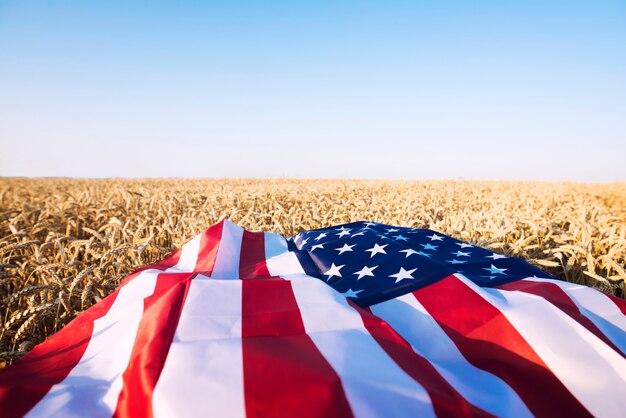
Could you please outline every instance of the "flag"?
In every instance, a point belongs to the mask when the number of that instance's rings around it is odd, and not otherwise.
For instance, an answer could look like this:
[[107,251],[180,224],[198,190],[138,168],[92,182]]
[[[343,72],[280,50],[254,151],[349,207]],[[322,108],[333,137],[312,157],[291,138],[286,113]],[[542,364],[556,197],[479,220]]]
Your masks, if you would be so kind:
[[366,221],[303,232],[289,239],[273,233],[250,232],[226,220],[212,226],[159,263],[145,267],[125,278],[116,291],[89,309],[7,369],[0,370],[0,417],[299,417],[541,416],[546,417],[625,416],[626,406],[626,307],[624,301],[584,286],[562,282],[519,259],[507,257],[430,230],[394,227]]

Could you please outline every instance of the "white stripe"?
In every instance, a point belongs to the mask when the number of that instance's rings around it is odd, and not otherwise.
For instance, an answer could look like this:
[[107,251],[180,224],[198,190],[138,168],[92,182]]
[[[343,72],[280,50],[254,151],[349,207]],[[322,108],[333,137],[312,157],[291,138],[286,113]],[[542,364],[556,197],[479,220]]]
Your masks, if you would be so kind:
[[214,279],[227,280],[239,280],[239,264],[243,233],[243,228],[227,220],[223,220],[223,226],[222,235],[220,240],[219,247],[211,277]]
[[128,364],[144,308],[144,299],[154,293],[157,276],[169,272],[192,271],[198,255],[199,236],[183,246],[178,264],[163,271],[151,269],[143,271],[127,284],[120,288],[119,293],[106,315],[94,321],[93,333],[85,352],[79,362],[62,382],[53,386],[43,399],[29,412],[27,416],[50,416],[85,417],[85,411],[89,411],[89,416],[98,417],[110,417],[114,413],[123,383],[122,375]]
[[456,346],[434,319],[411,293],[370,307],[373,313],[386,321],[406,340],[410,343],[414,351],[427,359],[450,385],[466,399],[471,403],[497,416],[526,417],[532,415],[515,391],[499,378],[474,366],[465,359]]
[[165,270],[167,272],[193,272],[195,268],[197,262],[199,251],[200,244],[201,240],[201,233],[187,243],[183,245],[181,255],[176,265]]
[[343,296],[318,279],[303,275],[299,277],[294,276],[290,279],[307,333],[341,379],[346,396],[356,417],[398,417],[435,416],[429,396],[423,387],[409,376],[392,360],[367,331],[359,314],[349,305]]
[[120,289],[118,296],[105,316],[95,320],[93,334],[80,361],[63,381],[53,386],[46,396],[26,415],[32,417],[51,416],[84,417],[87,410],[90,417],[110,417],[115,410],[122,385],[122,374],[126,369],[132,350],[140,320],[143,314],[143,299],[151,295],[154,291],[157,275],[162,272],[158,270],[146,270]]
[[271,233],[264,233],[265,243],[265,247],[266,265],[269,272],[273,276],[287,277],[293,275],[300,275],[305,273],[297,258],[293,252],[288,251],[288,247],[286,239],[279,235]]
[[184,307],[163,369],[153,394],[153,410],[155,417],[245,417],[245,406],[243,392],[243,369],[241,331],[242,290],[241,281],[227,280],[214,280],[198,275],[191,283]]
[[577,322],[541,297],[518,291],[506,291],[479,287],[461,275],[457,275],[464,283],[504,314],[510,322],[562,383],[594,416],[620,417],[626,409],[626,398],[623,394],[626,383],[626,360]]
[[606,295],[601,292],[589,287],[555,280],[534,278],[528,278],[523,281],[530,281],[552,283],[560,287],[578,307],[583,315],[590,319],[601,331],[604,335],[608,338],[626,355],[626,317],[616,305]]

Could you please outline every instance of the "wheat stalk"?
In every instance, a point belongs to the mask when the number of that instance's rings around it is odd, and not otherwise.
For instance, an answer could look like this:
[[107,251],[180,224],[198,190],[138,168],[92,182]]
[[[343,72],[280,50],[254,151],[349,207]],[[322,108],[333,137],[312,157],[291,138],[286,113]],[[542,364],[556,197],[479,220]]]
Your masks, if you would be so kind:
[[90,180],[1,178],[0,183],[0,348],[0,362],[9,363],[93,304],[110,294],[124,277],[143,265],[157,262],[215,222],[227,218],[249,230],[268,231],[290,236],[302,231],[351,221],[366,220],[411,227],[430,228],[452,236],[505,254],[524,258],[562,279],[591,285],[623,298],[626,278],[626,184],[587,185],[567,183],[499,182],[464,181],[272,180],[239,179],[235,180]]

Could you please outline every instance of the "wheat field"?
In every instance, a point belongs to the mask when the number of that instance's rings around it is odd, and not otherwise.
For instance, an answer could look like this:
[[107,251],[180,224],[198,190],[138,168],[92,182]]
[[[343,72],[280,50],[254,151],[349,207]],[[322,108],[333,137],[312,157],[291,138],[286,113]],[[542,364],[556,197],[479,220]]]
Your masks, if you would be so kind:
[[626,284],[626,184],[587,185],[570,183],[453,181],[398,181],[251,179],[225,180],[93,180],[0,178],[0,367],[6,366],[69,322],[78,314],[111,293],[124,277],[143,265],[158,261],[212,224],[226,218],[249,230],[262,230],[290,236],[304,230],[361,220],[411,227],[429,228],[510,256],[521,257],[564,280],[589,285],[623,298]]

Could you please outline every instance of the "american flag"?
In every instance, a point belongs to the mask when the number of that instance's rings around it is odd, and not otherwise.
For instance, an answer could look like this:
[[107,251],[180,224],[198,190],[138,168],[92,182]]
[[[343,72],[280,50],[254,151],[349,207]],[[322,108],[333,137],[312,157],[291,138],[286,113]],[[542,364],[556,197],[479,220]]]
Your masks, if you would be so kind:
[[504,256],[430,230],[406,228],[363,222],[303,232],[289,239],[270,233],[247,231],[227,220],[207,229],[157,265],[147,266],[127,277],[115,292],[95,305],[10,367],[0,371],[0,416],[127,417],[299,417],[536,416],[626,416],[626,302],[584,286],[562,282],[519,259]]

